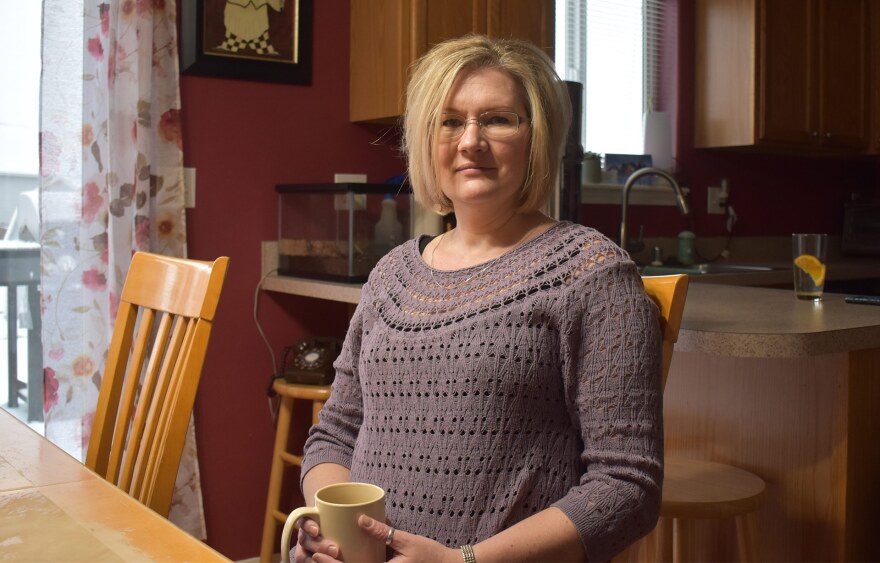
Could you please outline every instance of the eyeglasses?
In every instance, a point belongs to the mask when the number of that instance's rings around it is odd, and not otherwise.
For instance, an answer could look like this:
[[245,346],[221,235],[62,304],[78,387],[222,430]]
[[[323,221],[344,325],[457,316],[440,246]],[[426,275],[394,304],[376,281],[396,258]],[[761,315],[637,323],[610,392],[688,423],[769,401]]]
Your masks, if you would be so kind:
[[521,120],[528,122],[528,118],[522,118],[514,112],[502,111],[487,111],[474,118],[467,118],[461,115],[450,113],[442,113],[439,131],[440,139],[444,141],[454,141],[461,137],[471,121],[477,123],[483,135],[491,139],[499,139],[514,135],[518,130]]

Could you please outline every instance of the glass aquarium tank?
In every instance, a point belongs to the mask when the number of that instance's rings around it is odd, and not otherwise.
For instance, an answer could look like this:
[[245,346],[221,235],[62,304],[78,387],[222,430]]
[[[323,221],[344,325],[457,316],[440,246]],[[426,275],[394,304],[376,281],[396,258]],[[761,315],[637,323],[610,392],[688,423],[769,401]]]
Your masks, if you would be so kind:
[[354,183],[329,183],[325,184],[283,184],[275,186],[278,197],[278,234],[279,274],[347,282],[364,282],[380,258],[393,248],[412,237],[413,200],[408,188],[397,185]]

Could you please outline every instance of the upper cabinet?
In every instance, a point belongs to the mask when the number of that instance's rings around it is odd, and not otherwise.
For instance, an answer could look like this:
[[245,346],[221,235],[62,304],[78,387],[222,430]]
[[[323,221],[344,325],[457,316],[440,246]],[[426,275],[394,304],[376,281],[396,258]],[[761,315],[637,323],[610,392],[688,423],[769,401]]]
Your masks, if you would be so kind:
[[496,37],[514,37],[530,40],[552,56],[554,44],[554,0],[351,0],[350,105],[350,120],[357,122],[392,123],[403,113],[405,93],[410,65],[433,45],[447,39],[471,33],[487,34]]
[[869,34],[871,47],[869,61],[869,65],[871,69],[870,78],[872,125],[870,141],[870,151],[874,154],[880,154],[880,2],[872,1],[869,5]]
[[869,0],[698,0],[696,5],[695,64],[695,146],[700,147],[754,146],[762,148],[815,152],[865,152],[869,144],[869,57],[868,8]]

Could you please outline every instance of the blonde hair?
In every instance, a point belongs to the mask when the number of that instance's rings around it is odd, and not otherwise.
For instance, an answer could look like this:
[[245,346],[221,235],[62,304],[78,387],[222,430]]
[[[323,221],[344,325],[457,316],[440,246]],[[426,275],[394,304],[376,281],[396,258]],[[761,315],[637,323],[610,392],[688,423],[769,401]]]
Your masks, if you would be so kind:
[[552,61],[543,51],[526,41],[511,39],[496,39],[476,34],[446,41],[435,46],[414,64],[406,95],[406,110],[403,120],[403,149],[408,158],[409,179],[417,201],[441,213],[452,211],[453,204],[443,193],[437,181],[433,150],[437,143],[440,114],[455,80],[461,73],[481,69],[496,69],[507,73],[517,84],[525,102],[530,124],[530,142],[528,172],[522,188],[520,211],[538,210],[547,202],[559,176],[564,147],[571,118],[571,104],[564,84],[557,75]]

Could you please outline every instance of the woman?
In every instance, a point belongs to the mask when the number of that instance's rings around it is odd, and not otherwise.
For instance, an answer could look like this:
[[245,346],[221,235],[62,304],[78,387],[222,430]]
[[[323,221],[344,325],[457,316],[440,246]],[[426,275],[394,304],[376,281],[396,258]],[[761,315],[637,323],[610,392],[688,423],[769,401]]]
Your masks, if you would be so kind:
[[[551,219],[541,212],[556,181],[570,116],[570,103],[548,57],[528,43],[475,36],[440,43],[417,63],[407,94],[404,139],[416,199],[440,212],[455,211],[457,227],[433,239],[412,240],[398,247],[379,262],[366,283],[339,359],[332,395],[307,441],[302,484],[307,503],[321,486],[346,480],[371,482],[385,488],[388,524],[362,517],[360,525],[394,551],[394,561],[605,561],[652,528],[658,515],[662,477],[662,446],[659,330],[656,307],[645,295],[636,266],[622,250],[593,229]],[[320,536],[317,522],[305,521],[295,560],[333,561],[337,548]]]

